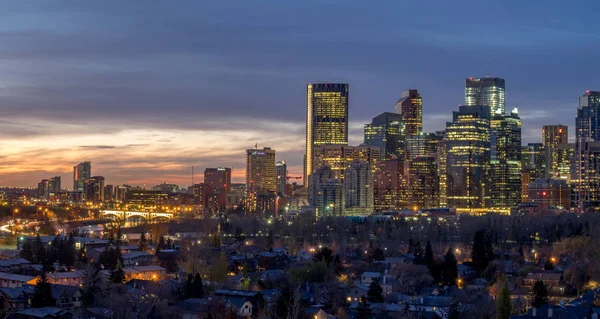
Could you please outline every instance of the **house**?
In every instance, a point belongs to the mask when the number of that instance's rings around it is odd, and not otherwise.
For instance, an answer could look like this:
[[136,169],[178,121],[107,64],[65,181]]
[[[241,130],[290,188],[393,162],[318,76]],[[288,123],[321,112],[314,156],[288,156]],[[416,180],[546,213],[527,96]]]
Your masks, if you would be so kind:
[[546,318],[599,318],[600,313],[600,309],[590,306],[585,306],[581,305],[577,306],[564,306],[544,305],[540,307],[533,307],[528,310],[527,314],[523,315],[513,315],[509,318],[514,319]]
[[28,308],[30,295],[33,294],[34,290],[33,286],[29,285],[25,285],[17,288],[0,288],[0,308],[4,314],[5,313],[19,311]]
[[268,270],[279,269],[283,269],[286,265],[289,260],[287,256],[279,253],[271,252],[261,252],[256,258],[258,262],[259,269]]
[[0,288],[14,288],[21,287],[27,284],[35,284],[37,280],[36,277],[19,275],[2,272],[0,272]]
[[66,285],[78,287],[82,285],[84,276],[85,276],[84,271],[76,270],[77,271],[61,272],[56,272],[47,274],[48,281],[52,284]]
[[23,258],[12,258],[14,259],[0,260],[0,271],[5,272],[11,272],[20,270],[23,267],[27,267],[31,265],[31,263],[27,260]]
[[361,285],[369,286],[373,280],[378,280],[381,284],[381,277],[382,277],[381,273],[377,272],[364,272],[361,277],[360,282]]
[[344,294],[346,297],[346,299],[349,303],[360,300],[361,297],[366,296],[367,296],[368,288],[369,287],[358,284],[360,285],[354,285],[344,288]]
[[215,294],[215,298],[219,298],[223,300],[228,308],[234,309],[239,316],[246,317],[252,316],[257,314],[258,308],[259,310],[263,303],[263,297],[261,292],[255,291],[232,290],[224,289],[217,289],[214,294]]
[[32,308],[18,311],[7,316],[8,319],[72,319],[74,314],[66,310],[54,307],[45,307],[43,308]]
[[565,285],[562,281],[562,273],[555,272],[549,271],[543,271],[545,272],[528,273],[523,282],[523,286],[527,289],[531,289],[537,281],[542,281],[547,288],[549,293],[555,295],[560,295],[564,294]]
[[143,251],[135,251],[122,254],[123,263],[123,267],[127,267],[144,266],[151,265],[153,257],[150,253]]
[[178,317],[182,319],[202,319],[206,317],[204,315],[210,311],[210,306],[209,302],[203,299],[197,298],[190,298],[176,304],[175,306],[177,310]]
[[157,251],[155,255],[159,266],[165,268],[167,273],[173,273],[179,270],[178,264],[181,254],[181,250],[167,249]]
[[74,286],[64,285],[51,285],[52,298],[56,301],[56,307],[63,309],[69,310],[73,310],[81,306],[81,292],[79,288]]
[[146,266],[127,267],[123,268],[124,273],[127,280],[135,279],[148,280],[153,280],[155,281],[163,279],[166,277],[166,269],[162,267],[154,265]]
[[300,250],[297,255],[297,261],[302,262],[307,262],[312,260],[313,256],[313,254],[307,250]]

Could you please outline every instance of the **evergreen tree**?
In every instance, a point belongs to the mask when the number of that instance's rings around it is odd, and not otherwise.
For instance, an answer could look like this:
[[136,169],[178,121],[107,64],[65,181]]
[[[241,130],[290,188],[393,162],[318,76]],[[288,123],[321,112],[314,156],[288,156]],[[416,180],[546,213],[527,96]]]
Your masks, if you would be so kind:
[[46,250],[44,247],[40,237],[38,233],[32,244],[33,258],[33,263],[37,263],[39,264],[43,262],[43,261],[46,257]]
[[55,306],[55,301],[52,296],[52,288],[50,283],[48,282],[47,277],[45,272],[43,272],[40,277],[34,288],[33,296],[32,294],[31,299],[31,305],[33,308],[50,307]]
[[380,248],[375,248],[373,251],[372,255],[372,259],[377,261],[381,261],[385,260],[385,256],[384,251]]
[[31,262],[33,260],[34,254],[31,241],[29,240],[25,240],[22,246],[22,249],[20,253],[19,252],[20,257],[25,259]]
[[202,279],[199,273],[196,273],[195,277],[194,278],[192,286],[193,286],[193,290],[194,298],[203,298],[204,294],[204,288],[203,284]]
[[444,258],[443,268],[442,275],[443,284],[449,286],[456,285],[458,277],[457,262],[456,258],[453,253],[451,248],[449,248]]
[[485,234],[485,230],[480,230],[475,233],[474,238],[471,257],[476,271],[481,276],[483,272],[487,267],[489,262],[489,258],[487,248]]
[[333,257],[333,252],[330,248],[326,247],[323,247],[317,251],[313,256],[313,261],[317,262],[321,261],[325,262],[327,266],[329,266],[333,260],[334,256]]
[[502,284],[500,292],[496,300],[496,314],[495,319],[509,319],[511,314],[511,307],[510,294],[506,277],[502,278]]
[[101,293],[103,286],[103,279],[97,267],[91,264],[85,271],[81,291],[82,296],[81,299],[83,305],[87,307],[92,307],[96,306],[99,302],[101,298]]
[[431,244],[429,241],[427,241],[424,259],[425,263],[430,269],[431,271],[431,268],[434,264],[434,257]]
[[191,298],[193,298],[194,294],[193,285],[193,277],[192,273],[188,273],[186,282],[185,287],[185,292],[184,294],[186,299]]
[[548,292],[546,287],[544,283],[540,280],[539,280],[535,282],[535,283],[532,290],[533,295],[532,302],[532,306],[535,307],[539,307],[548,303]]
[[293,293],[291,288],[287,287],[282,290],[282,292],[275,305],[274,314],[276,319],[287,319],[290,311],[291,306],[293,303]]
[[157,245],[156,250],[157,254],[160,251],[165,249],[165,240],[164,236],[161,236]]
[[367,294],[367,299],[369,302],[376,303],[384,303],[383,290],[377,279],[373,279],[369,287]]
[[141,235],[139,243],[139,250],[142,251],[146,251],[147,249],[148,240],[147,239],[145,230],[143,230],[141,234]]
[[371,310],[366,298],[365,297],[361,297],[356,311],[357,311],[356,319],[370,319],[371,315]]
[[110,280],[112,283],[119,284],[123,283],[125,280],[125,274],[122,268],[121,260],[117,260],[117,264],[115,268],[115,269],[110,271]]
[[271,249],[273,246],[274,245],[273,232],[272,230],[269,230],[267,241],[267,248]]

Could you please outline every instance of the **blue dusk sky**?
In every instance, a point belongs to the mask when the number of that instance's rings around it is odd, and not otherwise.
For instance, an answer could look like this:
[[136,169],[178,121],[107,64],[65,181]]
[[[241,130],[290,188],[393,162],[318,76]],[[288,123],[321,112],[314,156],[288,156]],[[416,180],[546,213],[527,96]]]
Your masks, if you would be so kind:
[[63,187],[71,188],[73,164],[86,160],[92,161],[92,175],[104,175],[108,184],[154,185],[163,182],[190,185],[192,165],[198,173],[206,167],[233,166],[235,182],[243,182],[244,150],[257,145],[275,148],[278,160],[288,161],[290,173],[301,174],[304,149],[306,83],[322,81],[350,83],[350,143],[362,143],[362,126],[381,112],[391,111],[402,90],[416,87],[423,96],[424,130],[442,130],[458,105],[464,102],[464,82],[467,77],[497,76],[506,79],[506,109],[517,106],[523,121],[523,142],[539,142],[542,124],[564,124],[573,127],[578,98],[587,90],[600,90],[600,22],[600,1],[328,1],[324,0],[288,1],[34,1],[14,0],[0,3],[0,185],[33,186],[41,179],[57,175],[63,176]]

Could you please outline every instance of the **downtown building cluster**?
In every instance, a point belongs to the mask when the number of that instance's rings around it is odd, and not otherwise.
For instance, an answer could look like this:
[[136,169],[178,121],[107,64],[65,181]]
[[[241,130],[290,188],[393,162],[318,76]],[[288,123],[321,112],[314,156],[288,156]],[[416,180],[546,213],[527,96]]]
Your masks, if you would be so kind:
[[569,143],[567,125],[544,125],[541,134],[542,143],[532,143],[522,146],[521,121],[516,107],[507,113],[505,103],[505,79],[487,77],[465,79],[465,100],[452,115],[452,121],[447,122],[445,130],[433,132],[423,132],[423,99],[417,89],[405,90],[395,105],[394,111],[377,115],[364,128],[364,142],[357,146],[348,146],[348,122],[349,84],[331,83],[317,83],[307,85],[307,112],[305,170],[304,177],[308,195],[308,205],[301,209],[318,216],[366,215],[376,213],[437,211],[481,214],[489,212],[508,213],[536,213],[555,210],[589,211],[599,207],[599,186],[600,126],[600,93],[587,91],[580,99],[576,122],[576,142]]

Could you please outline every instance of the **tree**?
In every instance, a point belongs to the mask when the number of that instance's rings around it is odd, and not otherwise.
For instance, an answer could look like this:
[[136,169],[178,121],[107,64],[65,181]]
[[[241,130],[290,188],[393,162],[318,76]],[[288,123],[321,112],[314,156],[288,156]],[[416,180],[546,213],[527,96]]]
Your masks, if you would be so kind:
[[121,260],[117,260],[117,264],[115,268],[115,269],[110,271],[110,280],[112,283],[119,284],[123,283],[125,280],[125,274],[122,268]]
[[334,258],[332,249],[331,249],[327,247],[321,247],[313,256],[313,261],[317,262],[321,261],[325,262],[327,266],[329,266],[333,260],[333,258]]
[[31,262],[41,264],[46,257],[46,250],[44,247],[40,237],[38,233],[32,244],[33,258],[32,256],[33,261]]
[[157,245],[156,249],[156,253],[158,253],[160,251],[165,249],[165,240],[164,236],[161,236]]
[[48,282],[47,277],[45,272],[43,272],[40,277],[34,288],[33,294],[31,298],[31,305],[33,308],[50,307],[55,306],[55,301],[52,297],[52,288],[50,283]]
[[505,276],[502,280],[502,284],[500,292],[496,300],[496,314],[495,319],[509,319],[511,314],[511,309],[510,292],[508,286],[508,282]]
[[377,261],[381,261],[385,260],[385,256],[384,251],[380,248],[375,248],[372,253],[372,259]]
[[357,316],[354,318],[359,319],[370,319],[371,313],[370,305],[368,303],[366,298],[365,297],[361,297],[356,311],[357,311]]
[[185,299],[193,298],[194,294],[193,283],[193,277],[194,277],[191,273],[187,273],[187,278],[185,286],[185,291],[184,296],[185,294]]
[[425,264],[431,269],[431,268],[434,264],[434,257],[432,247],[430,242],[428,241],[427,241],[424,259]]
[[442,278],[443,284],[448,286],[455,285],[457,281],[458,277],[457,262],[456,257],[455,257],[451,248],[449,248],[444,258],[443,268],[442,273]]
[[282,292],[275,305],[274,314],[276,319],[287,319],[290,311],[290,306],[293,301],[293,292],[291,288],[287,287],[282,290]]
[[20,257],[25,259],[29,261],[32,261],[34,256],[34,254],[31,241],[29,240],[25,240],[25,242],[23,243],[21,252],[19,253]]
[[486,245],[485,230],[480,230],[475,233],[474,238],[471,256],[473,263],[475,269],[480,276],[487,267],[489,263],[489,245]]
[[267,241],[267,248],[272,249],[274,244],[273,231],[271,230],[270,229],[268,234]]
[[93,307],[100,303],[99,302],[101,298],[101,293],[103,286],[103,279],[97,267],[91,264],[85,271],[81,290],[82,296],[82,302],[84,306],[89,307]]
[[140,237],[139,246],[139,250],[142,251],[146,251],[147,249],[148,241],[146,237],[146,233],[143,229]]
[[194,298],[203,298],[204,294],[204,288],[203,284],[202,279],[199,273],[196,273],[196,274],[192,283],[192,287],[193,295]]
[[533,296],[532,301],[532,306],[535,307],[539,307],[548,303],[548,292],[546,287],[544,283],[540,280],[539,280],[535,282],[532,291]]
[[384,303],[383,290],[377,279],[373,279],[369,287],[367,294],[367,298],[369,302],[376,303]]

